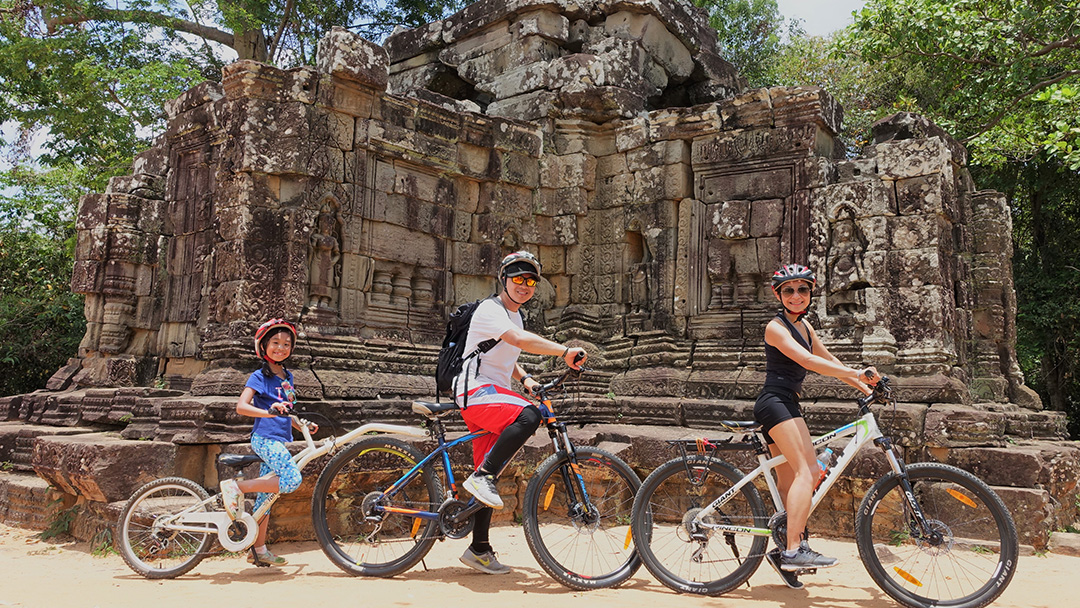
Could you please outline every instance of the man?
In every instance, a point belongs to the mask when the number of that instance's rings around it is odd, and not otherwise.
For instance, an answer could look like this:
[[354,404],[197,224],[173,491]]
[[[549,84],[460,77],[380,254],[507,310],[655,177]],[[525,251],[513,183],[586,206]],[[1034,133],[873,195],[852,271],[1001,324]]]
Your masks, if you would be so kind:
[[535,432],[541,421],[540,413],[527,399],[511,390],[511,379],[518,379],[529,392],[539,384],[516,362],[522,350],[535,354],[560,356],[571,368],[578,369],[587,357],[584,349],[564,346],[523,329],[520,308],[534,296],[541,274],[541,264],[534,255],[524,250],[508,254],[500,264],[498,272],[499,293],[479,304],[470,322],[464,352],[472,353],[485,341],[498,341],[492,349],[467,360],[454,385],[455,400],[471,433],[487,429],[491,434],[473,440],[475,471],[462,486],[488,507],[476,512],[472,544],[461,557],[461,561],[472,568],[491,574],[506,574],[510,568],[498,562],[488,537],[493,508],[503,508],[503,503],[496,488],[497,476],[513,456]]

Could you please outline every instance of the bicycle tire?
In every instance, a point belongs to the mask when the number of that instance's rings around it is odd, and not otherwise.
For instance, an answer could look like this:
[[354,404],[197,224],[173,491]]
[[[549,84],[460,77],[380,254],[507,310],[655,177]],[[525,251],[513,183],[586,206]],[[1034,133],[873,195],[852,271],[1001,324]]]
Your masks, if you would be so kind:
[[[132,570],[148,579],[165,579],[178,577],[190,571],[204,558],[216,538],[213,534],[165,529],[154,524],[163,516],[178,513],[208,499],[209,495],[202,486],[186,478],[168,477],[149,482],[135,491],[124,507],[118,521],[117,546],[122,558]],[[204,506],[202,511],[211,511]]]
[[[420,451],[405,442],[390,437],[374,436],[351,444],[328,463],[317,480],[312,499],[312,517],[317,539],[326,556],[342,570],[352,575],[390,577],[409,570],[429,552],[438,535],[438,523],[398,513],[377,514],[370,509],[376,497],[399,480],[424,457]],[[440,486],[430,467],[424,467],[419,477],[400,489],[393,500],[383,500],[382,505],[437,512],[441,496]]]
[[[691,538],[689,525],[696,513],[727,491],[745,475],[724,461],[696,454],[671,460],[657,468],[643,483],[634,501],[631,526],[638,552],[647,568],[661,583],[677,592],[716,596],[736,588],[752,576],[762,562],[769,537],[730,533],[716,533],[705,528],[697,532],[707,536],[703,544]],[[763,502],[754,484],[747,484],[720,509],[712,522],[767,528],[768,520]],[[703,550],[695,559],[694,552]]]
[[893,599],[910,608],[941,606],[957,608],[981,608],[996,599],[1007,587],[1016,569],[1019,546],[1015,525],[1005,505],[989,486],[970,473],[944,464],[922,463],[908,466],[906,471],[915,497],[926,519],[941,537],[926,539],[912,522],[898,474],[891,473],[876,482],[861,501],[855,524],[856,541],[861,560],[875,583]]
[[[640,479],[629,465],[609,452],[595,448],[582,446],[575,448],[577,469],[585,481],[591,507],[586,509],[579,504],[570,505],[561,470],[572,465],[566,453],[557,453],[547,458],[538,468],[526,488],[523,510],[524,532],[529,548],[543,569],[564,586],[577,590],[588,590],[618,586],[633,575],[640,568],[641,562],[634,549],[629,527],[633,498],[641,484]],[[580,492],[575,488],[574,495],[580,499]]]

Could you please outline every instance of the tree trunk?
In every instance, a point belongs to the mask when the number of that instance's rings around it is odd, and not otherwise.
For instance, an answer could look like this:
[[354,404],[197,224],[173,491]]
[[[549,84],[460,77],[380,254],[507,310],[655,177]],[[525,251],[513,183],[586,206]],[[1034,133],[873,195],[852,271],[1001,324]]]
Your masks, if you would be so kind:
[[238,60],[242,60],[249,59],[261,62],[267,62],[268,54],[267,41],[262,31],[257,29],[234,33],[234,42],[233,47],[238,54]]

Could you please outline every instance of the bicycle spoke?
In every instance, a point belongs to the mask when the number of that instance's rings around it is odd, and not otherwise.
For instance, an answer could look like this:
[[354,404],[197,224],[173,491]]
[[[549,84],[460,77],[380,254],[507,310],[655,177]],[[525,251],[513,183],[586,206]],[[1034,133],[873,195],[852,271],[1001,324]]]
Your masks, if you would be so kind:
[[929,533],[916,523],[897,479],[888,477],[874,486],[864,500],[856,530],[860,553],[870,574],[889,595],[908,606],[918,607],[941,603],[959,606],[982,606],[996,598],[1008,583],[1015,566],[1017,543],[1014,525],[996,495],[977,478],[956,468],[934,464],[918,464],[908,468],[913,496],[918,503]]
[[764,507],[751,485],[737,493],[714,514],[701,518],[700,514],[711,501],[731,488],[741,475],[724,463],[692,456],[686,460],[675,459],[661,466],[645,481],[634,505],[634,533],[639,542],[639,550],[646,565],[657,578],[673,589],[712,595],[722,593],[742,583],[756,570],[764,554],[768,539],[744,534],[733,534],[711,529],[715,525],[762,526],[764,522]]
[[397,440],[375,436],[351,446],[329,463],[317,482],[313,503],[313,515],[318,539],[328,557],[345,571],[355,574],[390,576],[408,569],[420,560],[434,542],[437,524],[433,521],[425,521],[405,513],[389,512],[393,508],[427,511],[437,511],[439,492],[430,472],[424,472],[392,493],[383,494],[390,486],[396,486],[421,458],[414,448]]
[[[542,464],[527,488],[524,509],[526,536],[531,549],[542,567],[563,584],[574,589],[588,589],[615,586],[630,577],[639,565],[629,527],[634,494],[640,482],[629,466],[613,456],[595,448],[581,447],[576,449],[579,464],[571,469],[565,456],[553,456]],[[568,473],[572,484],[570,490],[565,486],[563,473]]]

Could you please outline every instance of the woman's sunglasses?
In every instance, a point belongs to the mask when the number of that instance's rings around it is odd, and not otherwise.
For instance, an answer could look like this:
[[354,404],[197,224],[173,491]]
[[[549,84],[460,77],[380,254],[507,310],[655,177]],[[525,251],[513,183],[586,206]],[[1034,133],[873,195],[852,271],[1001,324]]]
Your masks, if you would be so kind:
[[525,285],[529,287],[535,287],[538,281],[537,279],[532,277],[519,276],[511,277],[511,281],[515,284],[520,285]]
[[796,289],[792,287],[781,288],[781,295],[789,297],[793,295],[797,292],[800,296],[808,296],[811,292],[811,288],[807,286],[801,286]]

